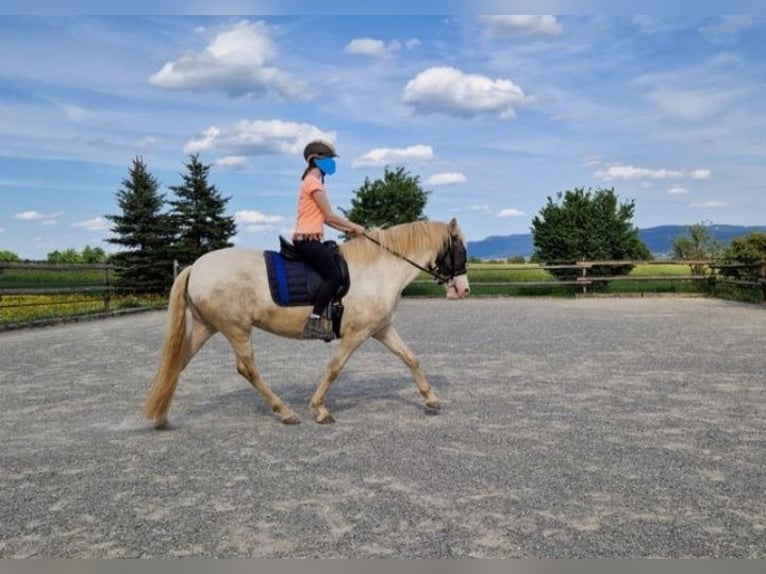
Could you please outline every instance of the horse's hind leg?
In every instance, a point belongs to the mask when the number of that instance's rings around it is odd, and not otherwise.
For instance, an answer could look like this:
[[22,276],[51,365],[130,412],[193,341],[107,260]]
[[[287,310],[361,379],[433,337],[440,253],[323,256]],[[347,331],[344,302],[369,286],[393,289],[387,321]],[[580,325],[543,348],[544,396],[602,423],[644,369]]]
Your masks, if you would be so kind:
[[436,410],[440,409],[440,403],[431,386],[426,379],[420,367],[417,359],[413,353],[400,336],[393,326],[389,325],[372,336],[380,342],[388,349],[400,358],[410,369],[414,377],[419,392],[424,397],[426,406]]
[[300,419],[262,380],[256,368],[254,356],[250,339],[250,329],[224,333],[235,353],[237,370],[264,398],[272,410],[279,416],[281,421],[286,424],[298,424]]

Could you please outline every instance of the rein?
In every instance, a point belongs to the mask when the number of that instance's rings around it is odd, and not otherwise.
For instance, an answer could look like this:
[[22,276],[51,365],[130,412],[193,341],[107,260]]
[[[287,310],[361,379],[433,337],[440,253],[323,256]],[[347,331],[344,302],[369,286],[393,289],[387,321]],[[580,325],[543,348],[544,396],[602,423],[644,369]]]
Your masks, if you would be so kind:
[[394,251],[366,233],[362,235],[367,239],[376,244],[387,251],[391,254],[403,260],[422,271],[430,275],[440,283],[448,282],[450,278],[442,275],[431,268],[427,268],[419,264],[405,256]]

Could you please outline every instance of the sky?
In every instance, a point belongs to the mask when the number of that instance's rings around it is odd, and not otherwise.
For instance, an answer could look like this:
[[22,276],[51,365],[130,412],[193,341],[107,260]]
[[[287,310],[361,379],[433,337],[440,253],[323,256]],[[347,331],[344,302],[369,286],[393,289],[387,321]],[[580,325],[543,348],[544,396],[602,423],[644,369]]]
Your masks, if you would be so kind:
[[404,167],[429,194],[425,214],[430,220],[456,219],[469,241],[530,231],[531,220],[552,196],[572,188],[614,188],[621,201],[635,201],[634,225],[643,228],[666,224],[766,225],[766,16],[515,15],[267,16],[248,15],[100,16],[50,15],[0,16],[0,247],[30,260],[44,259],[50,251],[91,246],[114,252],[107,214],[120,214],[115,198],[135,158],[141,157],[169,200],[192,153],[211,166],[209,180],[228,201],[227,212],[237,221],[236,245],[261,249],[278,248],[278,236],[291,234],[306,142],[318,137],[334,142],[339,154],[337,172],[327,178],[327,192],[335,210],[348,209],[356,189],[383,176],[385,169]]

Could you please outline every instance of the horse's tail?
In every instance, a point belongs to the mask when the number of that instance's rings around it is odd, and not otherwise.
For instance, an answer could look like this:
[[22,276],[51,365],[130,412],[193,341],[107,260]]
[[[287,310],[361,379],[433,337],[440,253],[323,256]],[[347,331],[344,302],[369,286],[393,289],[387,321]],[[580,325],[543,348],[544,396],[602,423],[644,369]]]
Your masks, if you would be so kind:
[[163,345],[160,356],[160,362],[145,404],[144,413],[146,417],[153,420],[155,428],[162,428],[165,424],[171,401],[175,391],[180,374],[186,364],[186,354],[188,350],[186,332],[187,285],[191,270],[191,266],[181,271],[174,282],[169,296],[168,313],[168,321]]

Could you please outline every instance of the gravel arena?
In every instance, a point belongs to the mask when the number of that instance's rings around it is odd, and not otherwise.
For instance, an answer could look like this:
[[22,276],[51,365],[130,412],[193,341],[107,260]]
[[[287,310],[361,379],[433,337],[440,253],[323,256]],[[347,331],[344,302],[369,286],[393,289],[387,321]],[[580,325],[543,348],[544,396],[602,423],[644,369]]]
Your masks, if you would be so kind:
[[0,333],[0,558],[176,558],[493,558],[766,557],[766,307],[705,298],[475,298],[462,301],[405,298],[399,306],[396,323],[442,402],[440,414],[426,412],[407,366],[372,339],[353,355],[327,397],[336,424],[317,425],[307,404],[335,343],[287,340],[254,330],[255,358],[265,381],[302,416],[302,425],[281,425],[255,390],[235,370],[232,351],[221,334],[210,340],[182,375],[169,416],[171,429],[157,432],[140,414],[164,334],[165,311]]

